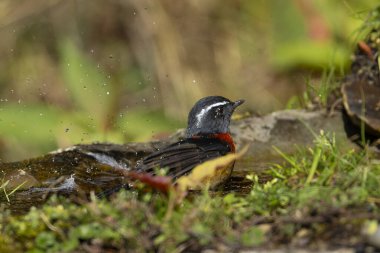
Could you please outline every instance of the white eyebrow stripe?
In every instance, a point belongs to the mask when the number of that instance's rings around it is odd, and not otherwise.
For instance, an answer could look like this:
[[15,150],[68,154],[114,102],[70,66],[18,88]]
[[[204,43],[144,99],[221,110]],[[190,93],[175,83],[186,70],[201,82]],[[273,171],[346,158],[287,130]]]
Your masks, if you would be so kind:
[[211,105],[210,105],[207,107],[202,109],[196,116],[197,120],[196,125],[199,129],[200,125],[200,123],[205,114],[211,109],[218,106],[227,104],[230,102],[224,101],[222,102],[215,103]]

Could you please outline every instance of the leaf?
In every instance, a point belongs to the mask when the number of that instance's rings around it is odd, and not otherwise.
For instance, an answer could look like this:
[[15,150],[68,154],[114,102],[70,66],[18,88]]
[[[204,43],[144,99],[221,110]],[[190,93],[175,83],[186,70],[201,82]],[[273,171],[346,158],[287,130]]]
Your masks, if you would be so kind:
[[333,66],[339,68],[346,67],[349,61],[350,53],[351,49],[343,44],[335,42],[334,34],[342,34],[342,27],[332,26],[331,24],[348,22],[348,20],[343,21],[339,20],[341,16],[341,11],[334,3],[324,4],[318,4],[317,1],[307,1],[303,4],[297,4],[296,1],[270,1],[270,5],[272,10],[272,39],[270,61],[274,68],[279,71],[288,71],[295,68],[306,67],[322,70],[329,66]]
[[329,41],[321,42],[305,39],[303,40],[297,40],[287,43],[283,43],[278,47],[273,50],[271,61],[275,68],[282,70],[287,70],[301,66],[305,66],[314,68],[323,69],[327,66],[333,66],[337,67],[346,66],[350,55],[349,50]]
[[125,173],[122,174],[127,178],[131,178],[130,179],[136,180],[144,184],[153,188],[154,189],[164,193],[168,193],[171,188],[172,184],[172,180],[170,177],[164,176],[158,176],[143,172],[139,172],[129,171]]
[[177,180],[176,190],[181,194],[179,195],[184,195],[190,189],[199,189],[203,188],[207,186],[211,186],[212,187],[217,185],[211,180],[215,177],[219,176],[221,172],[224,168],[232,163],[244,155],[248,151],[248,146],[245,146],[241,151],[237,153],[233,153],[214,159],[205,162],[195,167],[189,175],[184,176]]

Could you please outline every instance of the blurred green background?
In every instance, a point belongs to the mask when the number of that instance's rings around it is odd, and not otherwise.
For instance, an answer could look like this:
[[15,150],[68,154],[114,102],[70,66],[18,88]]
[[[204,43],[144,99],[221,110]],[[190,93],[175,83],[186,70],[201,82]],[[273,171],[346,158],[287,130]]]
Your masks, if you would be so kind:
[[3,162],[36,156],[60,147],[64,148],[72,144],[105,141],[119,143],[163,138],[176,129],[185,126],[187,113],[196,100],[207,95],[221,95],[234,99],[243,98],[247,101],[243,110],[252,110],[263,113],[285,108],[290,98],[302,95],[307,84],[318,85],[326,69],[335,69],[337,75],[343,75],[347,71],[351,52],[357,39],[357,31],[371,9],[377,4],[377,0],[231,0],[227,1],[205,0],[182,1],[164,0],[32,0],[0,0],[0,157]]

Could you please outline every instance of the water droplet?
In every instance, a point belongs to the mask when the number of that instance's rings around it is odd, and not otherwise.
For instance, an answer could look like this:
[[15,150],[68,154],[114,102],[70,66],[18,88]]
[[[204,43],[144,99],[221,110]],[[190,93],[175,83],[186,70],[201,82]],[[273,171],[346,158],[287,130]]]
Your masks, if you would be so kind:
[[195,79],[191,81],[194,83],[194,85],[197,81]]
[[146,100],[145,97],[144,99],[143,97],[142,102],[144,102],[145,104]]
[[111,93],[108,91],[105,93],[108,95]]

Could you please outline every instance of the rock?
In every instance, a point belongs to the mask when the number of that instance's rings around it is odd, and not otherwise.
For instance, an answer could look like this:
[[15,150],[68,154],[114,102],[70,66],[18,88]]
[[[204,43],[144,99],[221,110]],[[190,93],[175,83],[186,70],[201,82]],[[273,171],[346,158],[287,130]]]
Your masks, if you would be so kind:
[[239,161],[235,166],[235,173],[255,171],[261,171],[267,168],[269,164],[283,160],[273,147],[275,147],[287,154],[292,154],[300,147],[311,147],[316,136],[318,136],[321,130],[328,134],[334,135],[338,146],[343,150],[358,149],[358,147],[347,138],[346,131],[346,127],[343,118],[343,114],[339,111],[328,117],[324,111],[319,111],[309,112],[301,110],[289,110],[285,111],[278,111],[262,117],[251,117],[233,123],[231,127],[231,131],[239,149],[244,143],[248,143],[250,147],[244,159]]

